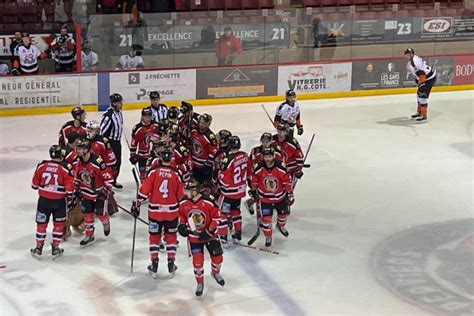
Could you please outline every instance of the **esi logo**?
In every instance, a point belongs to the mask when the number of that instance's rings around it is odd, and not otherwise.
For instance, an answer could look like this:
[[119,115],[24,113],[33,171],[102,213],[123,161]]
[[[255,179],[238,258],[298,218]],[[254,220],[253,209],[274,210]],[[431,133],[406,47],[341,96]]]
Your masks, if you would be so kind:
[[451,34],[452,26],[452,18],[448,17],[444,18],[424,18],[423,21],[423,34],[430,34],[434,35]]
[[128,76],[128,81],[129,85],[136,84],[140,84],[140,73],[129,73]]

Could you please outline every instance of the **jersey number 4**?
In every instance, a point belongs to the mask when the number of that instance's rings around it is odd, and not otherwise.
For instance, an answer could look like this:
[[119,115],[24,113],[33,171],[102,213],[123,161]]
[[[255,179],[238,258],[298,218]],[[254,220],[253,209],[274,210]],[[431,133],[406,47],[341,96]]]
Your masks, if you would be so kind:
[[164,199],[168,198],[169,194],[169,190],[168,185],[169,187],[169,181],[168,179],[164,179],[161,183],[159,188],[159,192],[161,192]]

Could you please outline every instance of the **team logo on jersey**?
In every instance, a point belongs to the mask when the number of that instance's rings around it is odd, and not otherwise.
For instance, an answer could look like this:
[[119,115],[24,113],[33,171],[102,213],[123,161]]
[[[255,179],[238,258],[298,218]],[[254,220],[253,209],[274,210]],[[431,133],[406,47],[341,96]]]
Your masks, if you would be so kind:
[[188,220],[189,228],[193,231],[200,230],[204,228],[205,224],[205,216],[203,212],[197,209],[198,210],[193,210],[189,213]]
[[198,155],[202,154],[203,150],[201,145],[199,141],[193,140],[193,152],[197,155]]
[[266,177],[264,180],[264,185],[267,191],[271,192],[275,192],[277,190],[278,186],[278,180],[274,177]]
[[471,315],[474,307],[473,299],[474,295],[474,275],[472,271],[472,260],[474,252],[474,219],[469,218],[427,225],[403,231],[381,242],[373,252],[371,263],[373,272],[381,283],[397,296],[440,315]]
[[82,171],[81,173],[80,171],[80,181],[89,186],[92,186],[93,178],[93,177],[90,173],[86,171]]

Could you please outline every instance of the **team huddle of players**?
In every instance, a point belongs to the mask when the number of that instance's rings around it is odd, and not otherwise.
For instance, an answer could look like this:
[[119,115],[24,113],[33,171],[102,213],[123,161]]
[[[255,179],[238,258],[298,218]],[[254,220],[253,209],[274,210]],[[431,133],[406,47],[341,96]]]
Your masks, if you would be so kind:
[[[141,205],[148,200],[149,249],[151,260],[148,270],[156,278],[160,245],[167,252],[168,272],[173,275],[177,269],[175,262],[178,243],[177,234],[187,238],[189,253],[192,257],[197,286],[195,295],[202,296],[204,288],[204,246],[208,250],[211,259],[212,277],[223,287],[225,282],[220,273],[223,256],[222,245],[226,245],[230,239],[237,243],[242,239],[242,223],[241,204],[248,191],[250,198],[244,202],[252,215],[256,212],[258,225],[265,235],[265,247],[272,247],[272,221],[274,210],[277,215],[277,229],[285,237],[289,236],[286,224],[294,198],[293,189],[295,180],[303,176],[303,153],[293,134],[293,127],[297,128],[298,136],[303,133],[299,108],[294,91],[289,90],[285,100],[278,109],[274,122],[277,131],[275,135],[263,133],[260,138],[260,145],[253,148],[249,154],[241,150],[241,139],[226,128],[215,133],[211,129],[212,115],[195,113],[192,104],[183,101],[180,108],[154,103],[141,111],[140,122],[134,126],[130,144],[130,161],[138,170],[140,185],[130,213],[138,219]],[[116,158],[106,138],[100,135],[100,124],[93,121],[86,123],[83,109],[75,108],[72,113],[75,120],[63,127],[58,145],[53,145],[50,150],[51,160],[44,161],[38,165],[33,178],[33,187],[39,190],[37,217],[37,246],[30,251],[36,256],[41,256],[49,218],[53,214],[53,231],[52,254],[56,257],[64,252],[59,246],[65,226],[67,211],[79,203],[85,226],[85,236],[79,244],[84,247],[94,241],[94,222],[95,216],[102,222],[105,236],[110,234],[110,214],[118,210],[111,188],[119,171],[114,170]]]

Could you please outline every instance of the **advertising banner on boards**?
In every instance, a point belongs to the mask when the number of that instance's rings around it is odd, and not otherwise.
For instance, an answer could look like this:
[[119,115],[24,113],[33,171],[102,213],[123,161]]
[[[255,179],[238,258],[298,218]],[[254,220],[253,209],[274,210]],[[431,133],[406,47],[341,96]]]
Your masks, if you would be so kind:
[[110,93],[120,93],[123,97],[125,103],[132,103],[147,102],[149,99],[148,93],[151,91],[158,91],[164,103],[167,101],[186,100],[196,99],[196,69],[189,69],[185,70],[166,70],[144,71],[122,72],[110,73]]
[[198,99],[243,97],[277,95],[277,80],[278,70],[277,66],[250,66],[248,67],[229,67],[221,68],[197,69],[197,97]]
[[23,77],[19,76],[0,77],[0,109],[10,109],[66,106],[84,105],[93,105],[97,104],[97,74],[83,74],[81,75],[57,75],[27,76]]
[[291,89],[295,90],[296,93],[310,93],[348,91],[352,90],[351,89],[352,63],[347,63],[314,64],[310,64],[282,66],[278,67],[278,94],[284,94],[286,90]]

